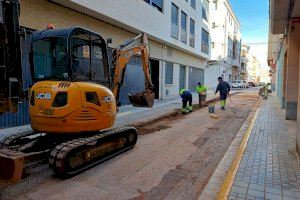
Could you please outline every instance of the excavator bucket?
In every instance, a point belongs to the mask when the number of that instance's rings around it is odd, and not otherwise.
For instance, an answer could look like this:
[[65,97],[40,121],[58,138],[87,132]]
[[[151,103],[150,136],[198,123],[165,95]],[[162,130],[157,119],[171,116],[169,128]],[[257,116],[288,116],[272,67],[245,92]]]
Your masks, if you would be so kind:
[[138,107],[148,107],[152,108],[154,104],[154,101],[155,95],[152,91],[151,93],[141,92],[142,93],[130,94],[128,95],[129,99],[129,100],[133,106]]
[[24,163],[24,158],[22,155],[22,153],[16,154],[11,153],[10,150],[4,149],[2,149],[0,153],[0,179],[4,180],[8,180],[14,182],[21,180],[22,176],[23,169]]

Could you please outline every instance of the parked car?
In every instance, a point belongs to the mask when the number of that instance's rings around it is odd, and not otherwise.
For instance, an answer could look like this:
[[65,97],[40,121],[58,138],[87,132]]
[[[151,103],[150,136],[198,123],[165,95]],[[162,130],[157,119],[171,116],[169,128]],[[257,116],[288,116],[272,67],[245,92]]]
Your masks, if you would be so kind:
[[231,88],[239,88],[243,89],[248,88],[248,85],[246,81],[242,80],[235,80],[237,81],[233,81],[231,85]]
[[255,83],[253,82],[248,82],[248,85],[251,87],[256,87]]

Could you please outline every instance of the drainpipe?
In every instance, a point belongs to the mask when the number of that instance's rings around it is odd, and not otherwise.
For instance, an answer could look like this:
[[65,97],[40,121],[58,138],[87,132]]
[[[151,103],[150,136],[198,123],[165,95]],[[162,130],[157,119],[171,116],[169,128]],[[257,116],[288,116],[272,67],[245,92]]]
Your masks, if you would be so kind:
[[161,70],[161,74],[160,89],[160,93],[159,97],[160,95],[159,99],[162,100],[163,100],[163,92],[164,86],[163,88],[164,80],[164,66],[163,51],[164,45],[161,45],[161,67],[160,65]]

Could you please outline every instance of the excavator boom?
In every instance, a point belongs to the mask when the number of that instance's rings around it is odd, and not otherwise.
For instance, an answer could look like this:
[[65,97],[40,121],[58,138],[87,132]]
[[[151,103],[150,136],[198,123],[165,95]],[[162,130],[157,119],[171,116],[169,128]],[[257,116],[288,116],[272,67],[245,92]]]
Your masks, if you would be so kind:
[[20,42],[20,38],[19,15],[20,7],[19,0],[0,0],[0,114],[1,114],[7,111],[11,111],[13,112],[17,111],[18,107],[19,96],[21,95],[21,88],[22,76],[21,63]]
[[155,94],[153,92],[153,85],[151,80],[149,64],[149,57],[150,51],[147,36],[144,32],[136,37],[130,40],[119,46],[114,50],[113,54],[114,76],[113,80],[112,89],[113,93],[118,100],[120,88],[123,83],[126,66],[132,56],[137,55],[141,55],[142,64],[145,80],[145,90],[142,92],[134,94],[128,94],[128,98],[133,106],[144,107],[153,107]]

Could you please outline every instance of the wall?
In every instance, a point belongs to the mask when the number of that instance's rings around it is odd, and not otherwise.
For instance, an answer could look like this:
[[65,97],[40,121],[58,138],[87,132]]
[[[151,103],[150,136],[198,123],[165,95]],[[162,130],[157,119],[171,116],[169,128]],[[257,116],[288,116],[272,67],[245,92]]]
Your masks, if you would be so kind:
[[[110,1],[104,0],[93,0],[89,1],[83,0],[52,0],[58,3],[89,15],[116,25],[125,29],[139,32],[141,30],[147,33],[153,39],[184,51],[195,54],[204,58],[208,59],[210,55],[203,54],[201,51],[201,35],[202,27],[206,29],[209,32],[208,26],[202,22],[202,5],[200,1],[196,1],[196,9],[193,9],[188,2],[180,0],[163,0],[163,13],[157,10],[143,0]],[[187,31],[189,34],[189,19],[190,17],[196,22],[195,29],[196,40],[194,49],[187,44],[185,44],[171,37],[171,1],[179,7],[179,11],[184,11],[188,16]],[[179,14],[179,23],[180,21],[180,12]]]
[[217,79],[219,76],[223,77],[223,80],[229,82],[230,82],[229,77],[229,75],[231,75],[231,68],[225,65],[221,62],[220,61],[220,65],[217,61],[216,63],[212,65],[207,65],[209,66],[205,68],[205,81],[206,87],[207,85],[210,90],[215,90],[217,86],[218,82]]

